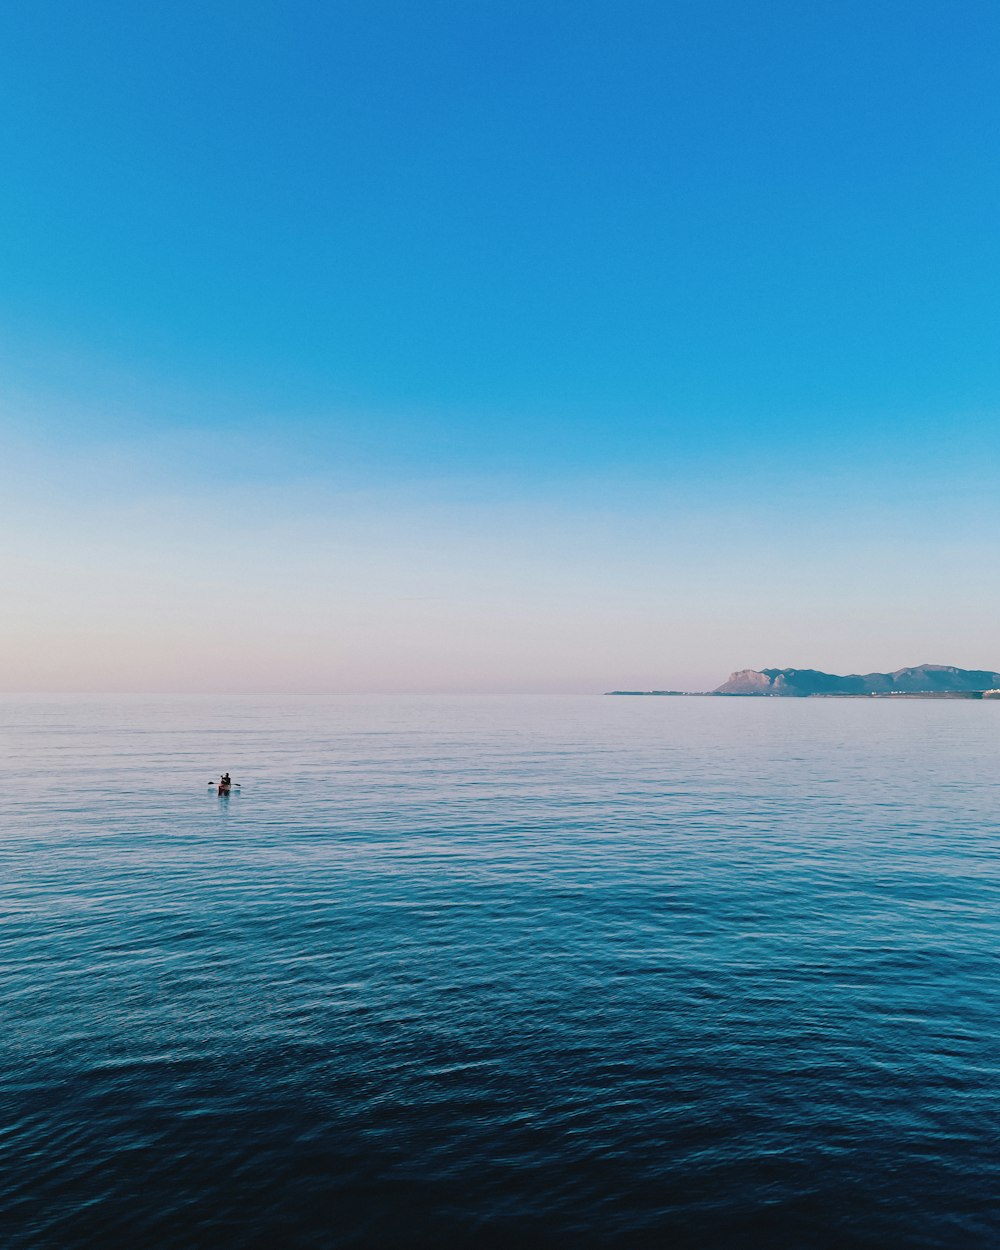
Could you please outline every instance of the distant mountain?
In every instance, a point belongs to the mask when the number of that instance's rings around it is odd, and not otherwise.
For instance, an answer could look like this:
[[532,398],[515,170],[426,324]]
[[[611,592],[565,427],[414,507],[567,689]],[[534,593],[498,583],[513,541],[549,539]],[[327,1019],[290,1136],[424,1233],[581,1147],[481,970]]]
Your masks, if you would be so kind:
[[809,669],[786,669],[743,670],[732,673],[727,681],[712,693],[723,695],[756,695],[798,697],[833,694],[852,695],[906,693],[944,693],[978,691],[1000,688],[1000,673],[981,670],[965,670],[957,667],[925,664],[888,673],[840,676]]

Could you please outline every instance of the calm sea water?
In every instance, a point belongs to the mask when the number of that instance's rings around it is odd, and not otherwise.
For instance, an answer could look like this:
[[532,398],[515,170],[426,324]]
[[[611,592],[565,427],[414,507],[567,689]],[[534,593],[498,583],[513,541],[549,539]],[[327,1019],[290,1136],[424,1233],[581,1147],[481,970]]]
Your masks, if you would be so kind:
[[[8,1248],[445,1246],[998,1247],[1000,1236],[1000,703],[586,698],[6,698],[0,701],[3,765],[0,793],[0,1244]],[[226,767],[245,788],[222,799],[205,784]]]

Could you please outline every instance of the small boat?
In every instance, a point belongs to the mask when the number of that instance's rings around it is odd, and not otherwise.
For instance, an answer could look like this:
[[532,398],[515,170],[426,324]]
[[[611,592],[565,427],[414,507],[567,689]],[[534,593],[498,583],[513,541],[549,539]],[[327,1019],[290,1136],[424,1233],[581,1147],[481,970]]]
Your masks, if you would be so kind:
[[227,786],[221,783],[209,782],[208,787],[217,790],[218,795],[228,795],[233,792],[241,789],[240,783],[230,782]]

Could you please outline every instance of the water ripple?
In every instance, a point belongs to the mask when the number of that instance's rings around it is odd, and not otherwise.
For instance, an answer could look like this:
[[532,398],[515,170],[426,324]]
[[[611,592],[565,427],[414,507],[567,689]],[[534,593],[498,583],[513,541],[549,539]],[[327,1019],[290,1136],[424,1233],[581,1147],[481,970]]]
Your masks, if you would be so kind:
[[[1000,885],[996,817],[1000,704],[765,700],[7,698],[0,702],[4,757],[0,978],[5,1057],[0,1080],[0,1231],[5,1248],[394,1246],[993,1247],[1000,1244]],[[220,799],[205,783],[224,767],[246,783],[242,794]]]

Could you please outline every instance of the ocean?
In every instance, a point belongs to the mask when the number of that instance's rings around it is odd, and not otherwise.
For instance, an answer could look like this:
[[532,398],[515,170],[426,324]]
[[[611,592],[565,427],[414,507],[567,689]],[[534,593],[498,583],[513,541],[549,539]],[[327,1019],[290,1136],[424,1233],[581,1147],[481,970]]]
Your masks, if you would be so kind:
[[[5,697],[0,700],[0,1055],[0,1242],[7,1250],[259,1247],[997,1247],[1000,1238],[1000,702],[561,697]],[[227,768],[243,788],[227,799],[206,784]]]

